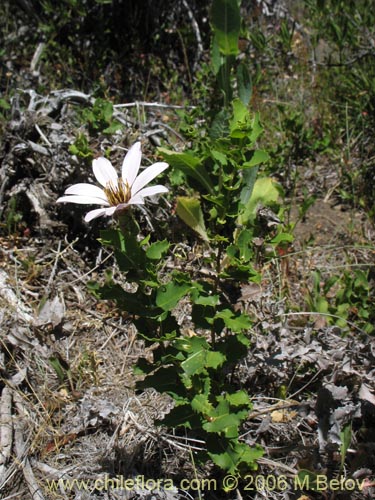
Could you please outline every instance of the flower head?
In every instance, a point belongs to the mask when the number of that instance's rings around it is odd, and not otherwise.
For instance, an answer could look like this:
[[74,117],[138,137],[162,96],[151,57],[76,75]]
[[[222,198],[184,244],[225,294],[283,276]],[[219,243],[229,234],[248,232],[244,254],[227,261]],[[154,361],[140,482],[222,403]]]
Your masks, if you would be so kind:
[[103,157],[93,160],[93,173],[102,188],[92,184],[86,183],[79,183],[67,188],[63,196],[57,199],[57,203],[66,202],[82,204],[93,204],[102,205],[102,208],[95,209],[88,212],[85,217],[85,221],[88,222],[100,216],[110,216],[125,209],[130,205],[139,204],[144,204],[145,197],[168,192],[168,190],[165,186],[159,185],[144,187],[169,166],[164,162],[158,162],[146,168],[138,175],[141,162],[141,145],[139,141],[130,148],[123,161],[121,178],[118,176],[110,161]]

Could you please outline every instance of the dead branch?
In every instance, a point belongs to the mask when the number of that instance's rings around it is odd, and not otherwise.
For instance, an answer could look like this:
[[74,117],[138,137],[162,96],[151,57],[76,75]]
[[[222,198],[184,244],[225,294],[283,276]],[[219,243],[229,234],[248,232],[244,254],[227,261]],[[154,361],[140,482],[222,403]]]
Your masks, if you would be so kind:
[[188,16],[190,20],[197,42],[197,49],[195,54],[195,58],[193,66],[193,72],[196,68],[198,63],[203,52],[203,45],[201,36],[198,23],[197,22],[193,13],[193,12],[188,3],[187,0],[182,0],[182,3],[187,11]]
[[10,389],[6,385],[3,389],[0,404],[0,442],[1,446],[0,453],[0,490],[6,478],[6,467],[9,461],[11,453],[13,440],[13,430],[11,414],[12,404],[12,394]]

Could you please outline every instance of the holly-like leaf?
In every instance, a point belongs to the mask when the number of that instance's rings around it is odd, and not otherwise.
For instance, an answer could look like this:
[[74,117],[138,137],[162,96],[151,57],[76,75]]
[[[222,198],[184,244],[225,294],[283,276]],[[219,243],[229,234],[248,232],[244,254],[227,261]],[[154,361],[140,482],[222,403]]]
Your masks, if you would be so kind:
[[168,311],[174,308],[182,297],[187,294],[191,287],[190,283],[179,283],[175,281],[171,281],[167,284],[162,286],[157,290],[156,297],[156,305],[165,311]]
[[207,368],[217,369],[219,366],[223,365],[226,360],[226,358],[221,352],[215,351],[208,351],[206,357],[206,361],[205,363]]
[[253,470],[257,468],[256,460],[262,457],[264,451],[259,447],[250,448],[247,444],[238,442],[237,440],[230,440],[223,437],[218,439],[216,435],[210,435],[207,440],[207,445],[208,453],[214,463],[224,470],[226,470],[231,474],[237,474],[242,469]]
[[206,231],[203,215],[201,208],[200,201],[195,198],[183,197],[178,197],[177,202],[176,211],[179,217],[191,228],[201,236],[204,241],[210,241]]
[[251,320],[248,315],[244,314],[235,314],[229,309],[224,309],[224,310],[217,312],[215,316],[215,320],[219,318],[223,320],[226,327],[237,333],[241,332],[242,330],[246,330],[250,328],[252,324]]
[[207,395],[203,394],[197,394],[193,399],[191,403],[191,408],[192,406],[193,410],[206,416],[212,416],[210,415],[214,413],[214,408],[210,402],[208,400]]
[[161,259],[164,254],[166,253],[169,248],[170,244],[167,240],[162,240],[164,241],[158,241],[152,244],[148,247],[146,251],[146,255],[149,259],[153,260],[157,260]]
[[246,391],[242,390],[239,390],[234,393],[228,393],[225,395],[225,399],[229,402],[231,406],[246,406],[250,408],[251,406],[250,400],[249,396]]
[[246,417],[248,414],[248,409],[241,410],[235,413],[231,410],[229,402],[223,399],[210,414],[211,419],[202,426],[207,432],[211,432],[221,434],[228,438],[238,438],[239,428],[241,423]]

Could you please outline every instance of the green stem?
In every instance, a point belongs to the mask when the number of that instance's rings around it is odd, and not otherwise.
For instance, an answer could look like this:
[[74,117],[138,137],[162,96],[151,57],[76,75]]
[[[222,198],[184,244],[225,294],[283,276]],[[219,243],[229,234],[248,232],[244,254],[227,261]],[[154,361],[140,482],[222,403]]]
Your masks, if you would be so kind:
[[[214,288],[213,293],[216,294],[219,288],[220,283],[221,263],[222,253],[223,247],[221,242],[219,242],[218,247],[218,249],[216,257],[215,273]],[[212,347],[215,347],[216,339],[215,334],[214,325],[212,325],[211,332],[211,337]]]
[[135,236],[139,233],[140,229],[138,224],[133,217],[132,213],[131,208],[127,208],[126,210],[121,212],[115,216],[119,227],[121,231],[124,236],[131,234]]

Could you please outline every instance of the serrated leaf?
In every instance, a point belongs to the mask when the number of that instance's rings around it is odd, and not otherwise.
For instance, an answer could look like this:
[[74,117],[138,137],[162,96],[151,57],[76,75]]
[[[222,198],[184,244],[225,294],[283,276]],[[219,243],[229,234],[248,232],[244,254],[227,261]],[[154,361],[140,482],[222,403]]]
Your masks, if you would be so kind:
[[165,311],[168,311],[174,308],[182,297],[187,294],[191,287],[191,285],[187,283],[177,283],[174,281],[172,281],[167,284],[160,287],[156,294],[156,305]]
[[184,197],[178,197],[177,202],[176,211],[179,217],[191,228],[201,236],[204,241],[210,241],[206,231],[203,215],[201,208],[200,201],[194,198]]
[[231,474],[237,474],[242,468],[247,469],[256,469],[257,465],[256,460],[262,457],[264,451],[259,447],[252,448],[244,443],[240,443],[236,440],[230,440],[223,438],[216,439],[218,438],[215,436],[209,436],[207,443],[208,453],[214,463],[224,470]]
[[227,165],[228,163],[226,155],[221,152],[216,150],[212,150],[210,153],[212,157],[222,165]]
[[251,406],[249,396],[246,391],[242,390],[237,391],[237,392],[225,395],[225,399],[229,402],[231,406]]
[[191,408],[192,406],[193,410],[204,415],[210,416],[214,411],[214,407],[212,405],[208,400],[207,395],[201,394],[197,394],[193,399],[191,403]]
[[216,407],[214,412],[211,412],[210,416],[212,417],[210,421],[203,423],[202,427],[208,432],[216,433],[225,435],[225,437],[233,439],[238,437],[240,423],[245,419],[248,414],[248,410],[242,410],[235,413],[230,410],[229,402],[223,401]]
[[234,332],[240,332],[250,328],[252,324],[251,320],[248,315],[244,314],[235,315],[232,311],[228,309],[224,309],[224,310],[217,312],[214,319],[219,319],[219,318],[223,320],[226,327],[230,329]]
[[161,259],[164,254],[166,253],[169,248],[170,244],[167,240],[162,240],[151,244],[147,249],[146,251],[146,255],[149,259],[153,260],[157,260]]
[[286,233],[282,232],[278,234],[271,240],[272,245],[273,244],[276,245],[283,242],[293,242],[294,240],[294,235],[290,233]]
[[205,363],[207,368],[211,368],[216,369],[220,366],[223,365],[226,360],[226,358],[221,352],[215,351],[208,351],[206,357],[206,361]]

